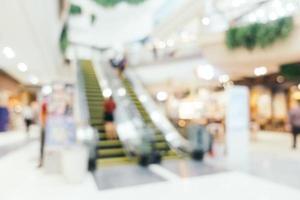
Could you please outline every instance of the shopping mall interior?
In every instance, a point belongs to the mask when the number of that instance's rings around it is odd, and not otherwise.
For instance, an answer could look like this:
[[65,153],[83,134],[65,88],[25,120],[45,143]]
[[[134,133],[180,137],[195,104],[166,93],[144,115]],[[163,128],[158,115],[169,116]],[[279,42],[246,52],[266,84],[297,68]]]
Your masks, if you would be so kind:
[[300,44],[300,0],[25,0],[1,0],[0,15],[0,200],[67,200],[100,199],[105,200],[136,199],[155,200],[166,199],[241,200],[300,200],[300,139],[296,139],[300,131]]

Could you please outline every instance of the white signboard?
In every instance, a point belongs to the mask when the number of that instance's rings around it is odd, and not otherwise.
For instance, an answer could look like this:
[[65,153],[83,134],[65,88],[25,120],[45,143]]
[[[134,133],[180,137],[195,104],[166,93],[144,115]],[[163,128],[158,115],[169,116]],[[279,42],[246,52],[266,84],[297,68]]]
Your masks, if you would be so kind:
[[229,166],[236,167],[243,167],[243,168],[248,166],[249,154],[249,148],[250,128],[249,124],[250,120],[249,113],[249,88],[242,86],[236,86],[227,90],[227,95],[226,120],[226,140],[227,154],[228,162]]

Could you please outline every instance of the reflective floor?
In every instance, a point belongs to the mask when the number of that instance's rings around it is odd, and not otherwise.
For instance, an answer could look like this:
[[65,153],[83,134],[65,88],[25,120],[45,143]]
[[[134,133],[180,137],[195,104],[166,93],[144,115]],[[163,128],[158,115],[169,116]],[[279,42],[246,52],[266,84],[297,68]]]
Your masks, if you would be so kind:
[[[0,191],[1,200],[22,199],[34,200],[39,199],[108,199],[159,199],[228,199],[232,200],[239,199],[251,200],[286,199],[300,199],[300,156],[300,150],[292,151],[290,148],[290,140],[289,135],[269,134],[264,133],[259,136],[258,141],[251,144],[251,156],[249,168],[239,171],[233,169],[229,170],[224,164],[224,160],[208,158],[203,163],[199,163],[188,160],[174,160],[164,161],[162,165],[155,165],[151,166],[147,169],[141,168],[133,165],[109,168],[103,168],[94,174],[96,175],[88,174],[83,183],[79,185],[69,185],[61,175],[46,174],[43,170],[37,168],[38,150],[39,145],[37,141],[32,142],[23,147],[7,153],[0,158]],[[3,151],[2,146],[0,146],[0,151]]]

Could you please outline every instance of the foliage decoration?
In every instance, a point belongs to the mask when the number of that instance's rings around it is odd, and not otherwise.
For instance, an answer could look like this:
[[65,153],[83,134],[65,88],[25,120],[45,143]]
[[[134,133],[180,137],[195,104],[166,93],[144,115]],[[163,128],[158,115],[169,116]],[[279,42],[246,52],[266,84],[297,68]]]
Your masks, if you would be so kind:
[[300,77],[300,63],[291,63],[289,64],[285,64],[280,66],[280,74],[284,76],[285,77],[290,80],[294,80],[299,81]]
[[129,4],[136,5],[144,2],[146,0],[94,0],[95,2],[104,7],[113,7],[122,2],[125,2]]
[[237,27],[233,27],[228,30],[226,34],[226,44],[229,49],[234,49],[242,47],[249,49],[247,50],[252,50],[257,47],[265,48],[271,46],[275,42],[287,38],[293,30],[294,26],[293,17],[285,17],[274,21],[266,23],[255,23],[245,26]]
[[68,36],[68,26],[65,24],[63,28],[62,32],[60,36],[60,48],[62,53],[65,53],[67,48],[68,48],[69,43]]
[[83,12],[82,11],[81,7],[75,4],[71,4],[70,6],[70,10],[69,11],[71,15],[79,15]]

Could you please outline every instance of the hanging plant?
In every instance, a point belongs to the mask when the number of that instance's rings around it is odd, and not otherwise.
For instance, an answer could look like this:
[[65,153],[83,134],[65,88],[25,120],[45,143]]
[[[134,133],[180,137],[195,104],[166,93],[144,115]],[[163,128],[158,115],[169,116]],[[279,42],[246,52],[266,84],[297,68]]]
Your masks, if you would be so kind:
[[128,2],[126,3],[134,5],[142,3],[146,0],[94,0],[94,1],[102,6],[107,7],[113,7],[122,2]]
[[234,49],[242,47],[247,48],[249,51],[257,47],[265,48],[271,45],[278,40],[287,38],[292,31],[294,27],[293,18],[291,17],[286,17],[267,23],[255,23],[245,26],[237,27],[233,27],[228,30],[226,34],[226,44],[229,49]]
[[68,28],[66,24],[65,24],[62,31],[60,38],[60,48],[62,53],[65,53],[67,48],[68,48],[69,43],[68,36]]
[[80,15],[82,12],[82,10],[80,6],[73,4],[70,5],[70,10],[69,11],[71,15]]

